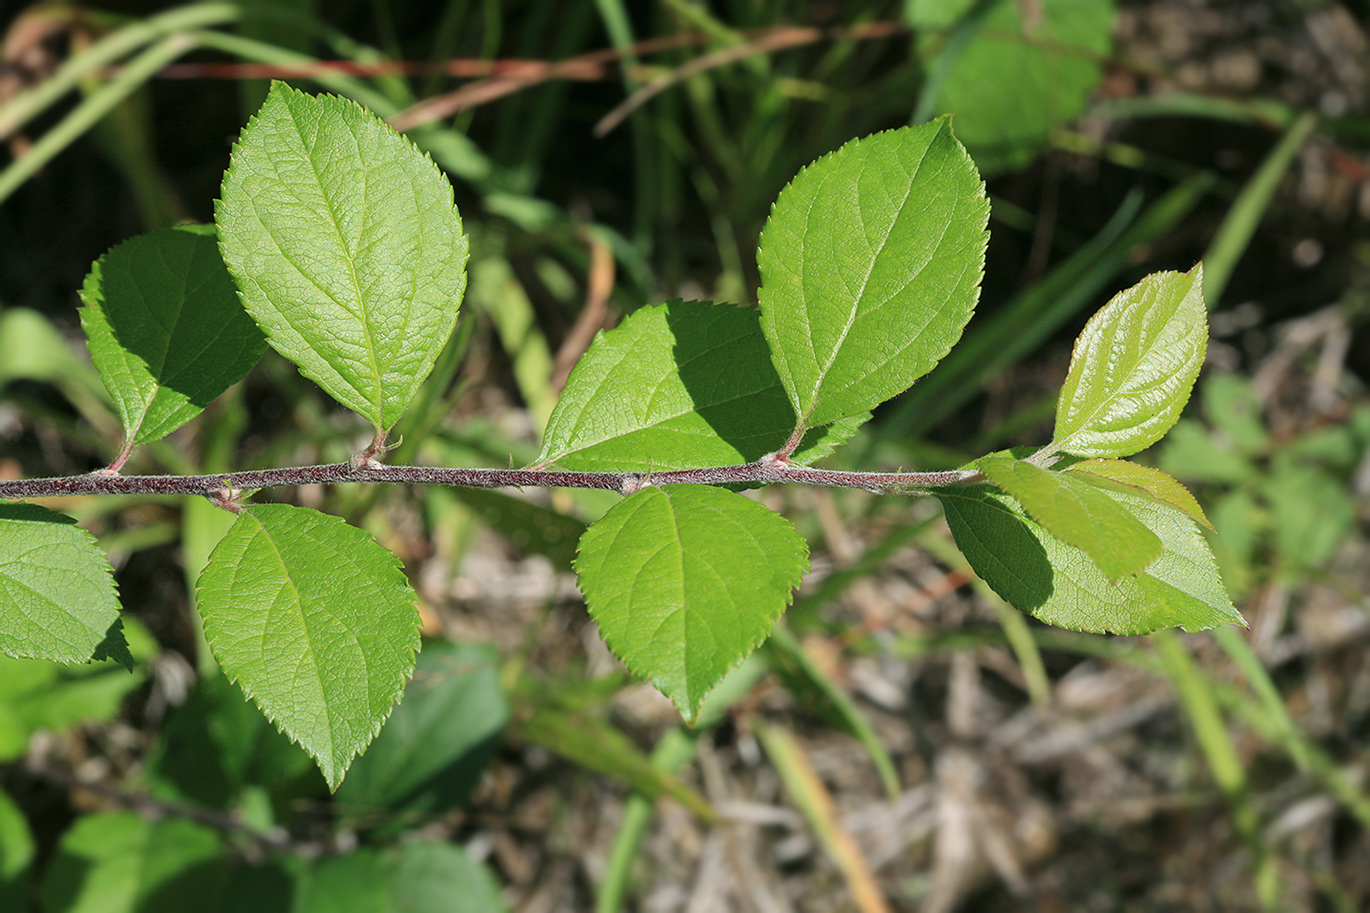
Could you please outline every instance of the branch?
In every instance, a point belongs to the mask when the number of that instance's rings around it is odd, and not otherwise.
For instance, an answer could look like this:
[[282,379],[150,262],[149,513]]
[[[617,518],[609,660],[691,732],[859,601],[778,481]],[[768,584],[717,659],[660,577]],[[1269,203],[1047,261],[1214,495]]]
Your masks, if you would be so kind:
[[858,488],[880,494],[916,491],[977,481],[980,474],[965,470],[884,473],[831,470],[793,465],[771,453],[755,462],[730,466],[642,473],[593,472],[537,469],[460,468],[382,465],[363,455],[343,463],[201,475],[120,476],[98,472],[75,476],[0,481],[0,499],[99,494],[183,494],[213,496],[287,485],[358,483],[431,484],[479,488],[532,487],[598,488],[629,494],[649,485],[690,483],[711,485],[761,483],[799,483],[829,487]]

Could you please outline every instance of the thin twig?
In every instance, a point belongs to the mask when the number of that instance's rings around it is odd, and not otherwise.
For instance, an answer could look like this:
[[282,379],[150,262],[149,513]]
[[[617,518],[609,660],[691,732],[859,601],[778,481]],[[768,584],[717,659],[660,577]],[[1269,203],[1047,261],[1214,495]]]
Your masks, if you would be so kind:
[[890,473],[847,471],[798,466],[771,454],[751,463],[728,466],[635,473],[574,471],[547,469],[517,469],[392,466],[358,458],[342,463],[198,475],[121,476],[98,472],[74,476],[0,481],[0,499],[30,498],[98,494],[202,495],[214,499],[224,491],[241,492],[290,485],[361,483],[430,484],[477,488],[526,487],[592,488],[631,493],[644,487],[687,483],[713,485],[769,483],[799,483],[829,487],[856,488],[883,494],[944,487],[978,481],[979,473],[965,470]]

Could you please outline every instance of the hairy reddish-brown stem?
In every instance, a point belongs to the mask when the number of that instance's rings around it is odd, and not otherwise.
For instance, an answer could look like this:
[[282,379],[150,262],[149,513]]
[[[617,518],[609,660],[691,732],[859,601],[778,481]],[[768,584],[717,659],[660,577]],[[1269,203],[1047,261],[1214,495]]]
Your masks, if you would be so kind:
[[225,493],[292,485],[362,483],[431,484],[481,488],[524,487],[596,488],[630,493],[648,486],[687,483],[704,484],[799,483],[831,487],[857,488],[879,493],[943,487],[979,480],[979,473],[963,470],[932,472],[858,472],[796,466],[772,454],[751,463],[718,467],[638,473],[594,472],[541,469],[458,468],[384,465],[369,459],[354,459],[343,463],[199,475],[121,476],[98,472],[76,476],[0,481],[0,500],[93,494],[192,494],[223,501]]

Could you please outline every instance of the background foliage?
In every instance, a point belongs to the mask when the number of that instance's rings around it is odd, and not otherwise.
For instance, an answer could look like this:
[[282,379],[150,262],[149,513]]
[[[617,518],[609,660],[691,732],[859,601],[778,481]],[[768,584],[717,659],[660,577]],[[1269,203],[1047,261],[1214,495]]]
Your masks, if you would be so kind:
[[[130,236],[187,219],[208,223],[231,143],[274,75],[355,98],[399,125],[452,177],[471,242],[466,310],[400,432],[400,459],[455,465],[522,464],[572,442],[539,437],[570,367],[596,329],[626,319],[654,334],[643,305],[673,298],[755,301],[754,247],[772,199],[801,166],[856,136],[949,111],[989,181],[992,210],[985,295],[960,347],[907,395],[884,406],[838,458],[846,468],[957,466],[968,456],[1045,439],[1073,336],[1111,293],[1160,268],[1185,271],[1202,258],[1214,338],[1192,408],[1150,460],[1198,489],[1227,586],[1253,627],[1198,637],[1102,638],[1044,629],[1005,609],[965,568],[934,505],[849,492],[766,490],[761,498],[798,521],[817,571],[764,649],[711,696],[693,730],[606,655],[568,576],[576,539],[617,500],[598,492],[303,490],[272,495],[357,521],[397,554],[421,595],[427,642],[403,703],[338,793],[215,669],[189,611],[195,578],[233,519],[197,498],[78,499],[55,505],[97,538],[116,567],[133,670],[0,661],[0,909],[88,910],[335,909],[341,897],[370,909],[774,908],[1019,909],[1027,897],[1071,907],[1362,908],[1369,900],[1365,743],[1370,710],[1364,537],[1370,420],[1363,325],[1369,280],[1365,4],[1102,3],[591,3],[126,3],[10,10],[0,99],[0,473],[25,476],[89,472],[118,457],[120,420],[142,409],[149,425],[129,470],[191,472],[347,459],[372,434],[273,355],[183,431],[155,442],[157,414],[205,405],[203,390],[174,398],[152,377],[144,403],[111,403],[78,343],[80,320],[98,320],[97,291],[78,292],[91,262]],[[467,60],[460,76],[373,64]],[[644,86],[652,90],[612,125],[601,120]]]

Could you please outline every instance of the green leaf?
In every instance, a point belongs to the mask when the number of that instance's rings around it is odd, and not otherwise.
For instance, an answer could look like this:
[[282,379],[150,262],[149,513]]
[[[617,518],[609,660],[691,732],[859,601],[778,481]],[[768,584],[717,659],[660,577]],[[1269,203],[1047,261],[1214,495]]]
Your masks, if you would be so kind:
[[21,911],[28,908],[28,898],[32,864],[36,849],[35,842],[23,812],[6,791],[0,791],[0,909]]
[[1139,491],[1184,513],[1203,526],[1213,529],[1197,500],[1182,484],[1162,470],[1122,460],[1092,459],[1073,464],[1066,469],[1066,473],[1076,474],[1083,480],[1106,487],[1127,486],[1126,490]]
[[120,609],[109,563],[91,536],[70,518],[38,506],[25,503],[0,503],[0,651],[10,656],[80,663],[109,658],[133,668],[119,615]]
[[923,126],[894,130],[853,141],[808,166],[780,194],[761,236],[760,255],[762,325],[777,373],[804,428],[816,427],[863,412],[902,392],[935,365],[957,341],[978,299],[987,235],[988,202],[981,179],[944,118]]
[[336,795],[335,807],[344,815],[361,817],[365,823],[379,812],[388,817],[403,812],[402,822],[419,813],[454,808],[462,803],[478,781],[498,744],[500,735],[510,715],[500,683],[498,654],[489,646],[439,642],[425,644],[402,701],[372,746],[356,761]]
[[1135,635],[1175,626],[1191,631],[1208,629],[1223,623],[1245,624],[1224,590],[1211,551],[1195,526],[1184,514],[1143,495],[1118,494],[1130,511],[1162,540],[1163,554],[1142,573],[1112,581],[1085,553],[1058,540],[1030,518],[1012,498],[986,484],[938,492],[954,540],[975,571],[994,591],[1017,609],[1044,622],[1075,630]]
[[187,226],[134,237],[97,259],[83,285],[81,317],[91,357],[115,403],[130,446],[155,441],[186,423],[229,387],[243,378],[266,350],[265,337],[244,310],[220,255],[213,226]]
[[1054,440],[1046,450],[1088,457],[1117,457],[1132,454],[1159,440],[1177,421],[1205,358],[1207,343],[1207,314],[1202,295],[1202,265],[1185,274],[1170,272],[1154,273],[1116,296],[1089,320],[1076,342],[1069,372],[1059,397]]
[[33,733],[39,729],[60,734],[85,723],[105,723],[118,716],[125,698],[145,684],[145,664],[160,648],[142,626],[133,620],[127,628],[131,654],[136,661],[132,675],[126,666],[112,660],[73,666],[60,666],[49,660],[0,658],[0,761],[10,761],[22,756]]
[[54,858],[47,869],[42,892],[43,910],[67,913],[172,913],[195,909],[216,909],[225,885],[227,873],[219,832],[180,816],[151,820],[132,811],[84,815],[63,835]]
[[[598,335],[572,372],[549,422],[538,464],[558,464],[569,469],[625,472],[700,468],[746,463],[782,448],[796,425],[795,413],[771,361],[758,310],[679,300],[634,311],[618,328]],[[793,457],[803,465],[830,453],[869,416],[863,414],[810,432]]]
[[428,842],[407,842],[387,851],[364,849],[318,861],[300,881],[293,910],[297,913],[502,913],[506,910],[490,872],[456,845]]
[[245,792],[264,789],[279,808],[286,809],[306,798],[321,797],[325,790],[314,763],[263,717],[262,713],[217,669],[197,683],[182,704],[171,709],[157,734],[157,740],[145,766],[150,791],[159,799],[241,812]]
[[330,787],[336,790],[352,758],[373,739],[401,693],[417,649],[419,619],[413,594],[394,556],[363,531],[316,510],[265,503],[246,508],[213,553],[199,581],[198,600],[208,641],[223,667],[273,722],[314,757]]
[[1162,553],[1161,540],[1110,493],[1076,476],[1046,470],[1004,452],[983,457],[975,465],[985,476],[1018,501],[1029,515],[1058,539],[1085,552],[1109,578],[1113,580],[1142,571]]
[[1241,484],[1251,481],[1260,475],[1260,469],[1248,457],[1232,450],[1229,441],[1220,440],[1198,421],[1183,418],[1167,435],[1159,449],[1158,460],[1165,471],[1177,477],[1193,482],[1223,484]]
[[427,156],[353,101],[327,95],[312,97],[275,82],[260,112],[245,127],[224,180],[216,215],[225,260],[249,312],[266,333],[270,343],[338,401],[386,431],[396,423],[429,372],[455,324],[466,281],[467,242],[448,181]]
[[954,49],[937,30],[954,25],[972,2],[950,3],[945,0],[912,0],[909,20],[920,32],[918,46],[930,69],[936,66],[943,53],[959,53],[946,75],[934,111],[954,114],[957,133],[981,169],[987,173],[1024,167],[1048,144],[1051,130],[1080,116],[1103,72],[1097,61],[1109,53],[1113,28],[1113,3],[1108,0],[1038,0],[1030,5],[1007,0],[994,4],[965,48]]
[[670,699],[686,719],[692,721],[709,690],[763,641],[789,602],[807,567],[807,546],[788,521],[763,506],[740,495],[707,486],[677,485],[645,488],[616,505],[582,537],[576,568],[589,609],[612,652],[634,673],[646,677]]

